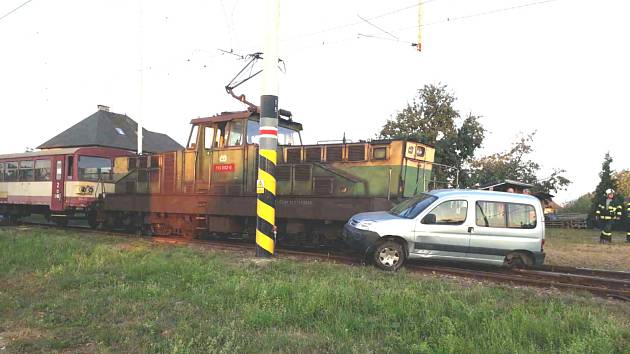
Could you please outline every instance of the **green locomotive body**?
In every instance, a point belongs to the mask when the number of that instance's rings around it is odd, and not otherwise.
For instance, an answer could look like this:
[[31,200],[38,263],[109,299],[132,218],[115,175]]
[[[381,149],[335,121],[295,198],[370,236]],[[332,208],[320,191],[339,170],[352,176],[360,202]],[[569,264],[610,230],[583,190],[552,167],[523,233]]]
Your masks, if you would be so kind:
[[[259,113],[250,111],[224,113],[211,117],[192,120],[191,134],[185,150],[138,157],[123,157],[115,159],[114,170],[117,181],[114,193],[107,194],[99,207],[99,220],[107,227],[122,227],[150,230],[152,234],[198,236],[206,234],[254,236],[256,215],[257,145]],[[302,125],[289,119],[279,118],[279,134],[278,161],[275,171],[277,182],[277,216],[278,236],[295,242],[331,240],[337,239],[343,225],[351,215],[365,211],[388,209],[396,202],[427,190],[432,176],[435,151],[432,147],[415,142],[402,140],[384,140],[302,145],[300,133]]]

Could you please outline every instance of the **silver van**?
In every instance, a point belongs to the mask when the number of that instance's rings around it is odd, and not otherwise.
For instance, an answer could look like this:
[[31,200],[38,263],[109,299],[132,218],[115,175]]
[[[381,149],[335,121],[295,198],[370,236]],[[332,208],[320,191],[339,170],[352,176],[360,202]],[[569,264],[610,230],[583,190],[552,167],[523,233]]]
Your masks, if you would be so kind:
[[545,229],[543,211],[540,201],[532,196],[512,193],[471,190],[436,190],[418,195],[402,202],[388,211],[363,213],[355,215],[348,221],[343,230],[343,239],[352,247],[362,252],[379,267],[386,270],[397,270],[403,265],[406,259],[435,259],[480,262],[489,264],[513,266],[529,266],[543,264],[545,256],[543,250]]

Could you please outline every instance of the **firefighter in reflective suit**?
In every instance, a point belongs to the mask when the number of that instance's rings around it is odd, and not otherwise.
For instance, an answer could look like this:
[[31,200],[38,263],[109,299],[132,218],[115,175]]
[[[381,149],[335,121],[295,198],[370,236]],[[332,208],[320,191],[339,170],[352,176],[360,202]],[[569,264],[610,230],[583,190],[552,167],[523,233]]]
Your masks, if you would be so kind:
[[600,243],[612,243],[612,227],[614,222],[621,219],[623,207],[614,203],[615,192],[612,188],[605,191],[607,198],[604,204],[599,204],[595,213],[596,219],[600,221],[601,232],[600,237]]

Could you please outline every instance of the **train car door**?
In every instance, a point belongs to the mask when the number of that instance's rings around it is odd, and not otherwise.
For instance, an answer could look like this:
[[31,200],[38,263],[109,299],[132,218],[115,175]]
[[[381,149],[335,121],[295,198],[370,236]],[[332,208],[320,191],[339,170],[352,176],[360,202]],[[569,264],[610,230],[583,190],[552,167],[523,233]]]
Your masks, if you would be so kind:
[[65,183],[64,164],[65,156],[53,156],[53,172],[51,177],[52,183],[52,198],[50,207],[51,211],[60,211],[64,210],[65,194]]

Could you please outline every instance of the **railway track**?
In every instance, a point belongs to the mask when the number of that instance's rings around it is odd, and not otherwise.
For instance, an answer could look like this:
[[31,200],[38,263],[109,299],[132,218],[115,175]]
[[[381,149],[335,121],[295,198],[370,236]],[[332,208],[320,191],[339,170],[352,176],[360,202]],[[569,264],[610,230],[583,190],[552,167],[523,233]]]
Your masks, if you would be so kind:
[[[405,266],[407,270],[427,274],[442,274],[491,282],[551,288],[574,291],[585,291],[600,296],[626,301],[630,301],[630,272],[548,265],[531,269],[516,269],[512,270],[501,268],[456,264],[410,261]],[[216,250],[220,250],[253,254],[256,246],[248,243],[208,240],[195,240],[173,237],[144,237],[141,239],[152,243],[190,245]],[[280,248],[275,251],[278,256],[288,256],[300,259],[319,260],[352,265],[360,265],[365,263],[361,257],[341,252],[303,250]],[[59,229],[71,229],[76,231],[131,238],[137,238],[130,234],[118,232],[94,230],[85,227],[73,226],[64,228],[53,225],[34,223],[25,223],[24,225],[33,227]]]

